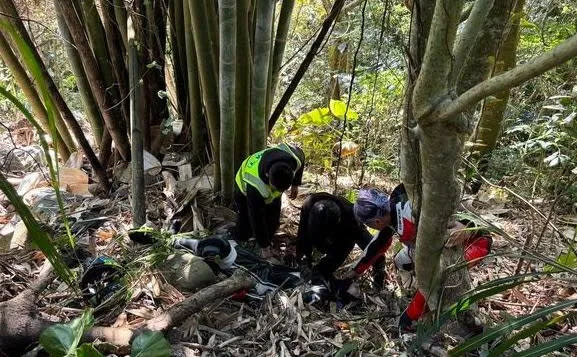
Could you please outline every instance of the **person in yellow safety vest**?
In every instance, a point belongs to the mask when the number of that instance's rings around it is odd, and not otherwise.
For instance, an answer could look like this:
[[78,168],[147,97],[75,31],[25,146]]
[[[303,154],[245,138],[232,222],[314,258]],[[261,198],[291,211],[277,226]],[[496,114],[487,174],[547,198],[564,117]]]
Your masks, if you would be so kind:
[[265,149],[249,156],[241,165],[236,175],[236,181],[234,198],[238,211],[236,228],[233,233],[233,238],[238,241],[245,241],[254,236],[261,250],[261,258],[268,259],[272,257],[270,246],[273,237],[280,224],[281,196],[284,191],[290,188],[289,198],[294,199],[298,194],[298,187],[302,182],[302,178],[305,161],[305,155],[301,149],[293,145],[283,143],[277,146]]

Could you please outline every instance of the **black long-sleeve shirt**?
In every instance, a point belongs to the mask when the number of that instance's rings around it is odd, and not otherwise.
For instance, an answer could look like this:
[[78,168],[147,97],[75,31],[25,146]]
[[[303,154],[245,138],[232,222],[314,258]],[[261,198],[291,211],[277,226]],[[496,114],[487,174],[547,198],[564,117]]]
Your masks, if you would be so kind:
[[[267,210],[278,210],[280,220],[280,202],[274,201],[268,206],[258,191],[250,185],[247,185],[247,191],[246,195],[250,221],[254,236],[260,242],[271,241],[274,234],[273,228],[264,218]],[[278,162],[286,162],[296,172],[291,185],[298,186],[302,184],[302,179],[305,163],[305,156],[303,151],[299,148],[291,145],[291,149],[300,160],[300,166],[297,170],[298,164],[292,155],[278,148],[272,148],[265,152],[262,157],[259,164],[259,178],[268,185],[269,181],[267,175],[272,165]]]
[[[313,247],[325,255],[314,269],[326,278],[331,277],[335,270],[342,265],[356,243],[363,249],[371,241],[372,237],[363,225],[356,220],[353,209],[353,204],[343,197],[332,195],[328,193],[321,192],[309,196],[302,206],[297,241],[297,257],[305,257],[308,263],[312,264],[312,255]],[[341,217],[339,222],[336,227],[309,227],[312,210],[314,204],[322,200],[328,200],[336,203],[340,210]],[[312,220],[314,223],[314,216]]]

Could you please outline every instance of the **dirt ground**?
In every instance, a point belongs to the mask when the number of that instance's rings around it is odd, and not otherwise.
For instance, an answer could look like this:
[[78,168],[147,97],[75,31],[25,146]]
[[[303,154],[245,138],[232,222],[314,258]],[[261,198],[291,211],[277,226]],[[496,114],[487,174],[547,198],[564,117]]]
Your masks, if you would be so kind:
[[[361,279],[362,299],[339,310],[332,304],[323,310],[303,303],[301,290],[278,291],[261,302],[226,299],[209,305],[200,313],[189,317],[183,325],[167,334],[180,354],[204,356],[329,356],[339,352],[362,352],[362,356],[400,356],[409,354],[416,341],[416,335],[412,333],[399,334],[396,321],[411,297],[399,286],[392,262],[395,246],[387,255],[387,279],[382,289],[373,289],[370,276]],[[131,269],[128,303],[96,309],[96,323],[101,326],[136,327],[190,295],[173,286],[145,260],[155,253],[137,248],[125,237],[131,221],[128,184],[120,184],[110,198],[100,198],[89,195],[73,197],[66,206],[68,219],[79,223],[80,231],[76,236],[77,242],[93,254],[112,256],[120,262],[142,262],[138,269]],[[528,251],[554,259],[561,253],[565,242],[573,234],[577,220],[572,216],[557,217],[554,222],[558,233],[550,227],[543,228],[545,220],[535,211],[548,212],[548,204],[533,200],[534,210],[504,189],[489,186],[477,196],[462,198],[483,219],[504,233],[494,235],[493,255],[470,272],[475,286],[514,274],[544,270],[544,263],[526,260],[518,269],[520,255],[529,236],[535,237]],[[233,212],[216,204],[207,184],[210,180],[197,179],[198,188],[189,188],[178,194],[167,190],[166,182],[159,176],[150,179],[147,191],[147,213],[153,227],[166,229],[171,217],[178,216],[188,228],[207,231],[230,223],[234,218]],[[533,283],[528,283],[480,301],[478,310],[489,326],[564,300],[577,298],[575,277],[558,274]],[[25,289],[35,278],[44,259],[43,254],[31,248],[11,250],[0,254],[0,301],[6,301]],[[297,229],[300,205],[310,192],[333,191],[328,175],[307,174],[299,196],[294,202],[283,196],[283,218],[274,250],[279,260],[293,249]],[[45,290],[37,303],[42,317],[55,321],[67,321],[80,315],[86,306],[81,297],[65,284],[56,280]],[[464,338],[445,331],[421,347],[421,354],[444,356],[449,348],[458,344]],[[559,333],[577,332],[577,324],[571,316],[567,321],[543,331],[534,340],[522,339],[522,346],[545,341]],[[10,203],[3,199],[0,203],[0,229],[17,221]],[[339,190],[347,196],[356,189],[356,173],[345,172],[339,179]],[[389,191],[395,186],[394,180],[376,176],[369,176],[367,183]],[[63,228],[57,214],[47,218],[56,233]],[[116,355],[124,355],[127,351],[110,346],[101,347]],[[81,223],[100,218],[100,224],[83,228]],[[360,252],[356,250],[349,258],[349,266]],[[25,134],[19,141],[28,140]]]

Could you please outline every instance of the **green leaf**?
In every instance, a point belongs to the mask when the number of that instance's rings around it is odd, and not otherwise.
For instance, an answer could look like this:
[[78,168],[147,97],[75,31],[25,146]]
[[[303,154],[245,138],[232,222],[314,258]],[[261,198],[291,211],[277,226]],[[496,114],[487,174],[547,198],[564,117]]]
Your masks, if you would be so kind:
[[39,340],[40,345],[49,353],[51,357],[62,357],[73,353],[76,348],[75,342],[75,335],[73,330],[70,326],[62,324],[58,324],[49,327],[41,333]]
[[318,108],[311,111],[300,116],[297,122],[304,125],[316,125],[320,126],[329,124],[332,120],[329,109],[325,107],[321,108]]
[[131,357],[171,357],[171,348],[169,343],[164,337],[162,333],[155,331],[146,331],[135,338],[132,344],[131,353]]
[[510,338],[500,344],[491,350],[490,354],[486,357],[496,357],[501,356],[512,346],[518,341],[525,338],[533,336],[540,331],[551,326],[556,324],[565,319],[567,315],[560,315],[562,316],[557,316],[547,321],[542,321],[538,322],[523,330],[515,334]]
[[336,117],[340,119],[344,119],[346,113],[347,120],[353,121],[358,119],[358,114],[349,107],[347,112],[347,104],[343,101],[331,99],[329,104],[330,112]]
[[488,342],[504,336],[525,325],[533,322],[540,318],[562,309],[567,308],[577,303],[577,300],[570,300],[539,310],[532,314],[523,316],[510,320],[491,329],[462,343],[450,351],[449,352],[449,356],[461,356],[479,347]]
[[104,357],[104,355],[99,352],[92,344],[86,343],[82,345],[76,350],[76,356],[79,357]]
[[358,347],[356,343],[346,343],[348,344],[344,344],[342,348],[338,351],[336,353],[334,356],[335,357],[346,357],[348,354],[358,350]]
[[67,324],[57,324],[49,327],[42,332],[39,341],[43,348],[48,351],[51,357],[57,357],[62,356],[75,355],[75,350],[79,343],[85,331],[91,327],[93,323],[92,309],[88,309],[83,314],[83,315]]
[[[566,267],[574,269],[577,268],[577,257],[575,254],[575,252],[571,251],[571,252],[560,254],[556,261],[559,264]],[[547,265],[544,267],[544,271],[549,272],[557,272],[561,271],[558,268],[551,265]]]
[[74,283],[74,275],[68,266],[64,262],[47,232],[38,223],[30,210],[25,204],[12,185],[11,185],[0,171],[0,191],[4,192],[7,198],[12,204],[24,223],[29,232],[29,236],[33,243],[38,247],[51,263],[57,275],[70,285]]
[[572,334],[554,340],[543,344],[540,344],[536,346],[521,352],[511,355],[511,357],[536,357],[543,356],[550,352],[556,351],[566,346],[571,345],[577,343],[577,334]]

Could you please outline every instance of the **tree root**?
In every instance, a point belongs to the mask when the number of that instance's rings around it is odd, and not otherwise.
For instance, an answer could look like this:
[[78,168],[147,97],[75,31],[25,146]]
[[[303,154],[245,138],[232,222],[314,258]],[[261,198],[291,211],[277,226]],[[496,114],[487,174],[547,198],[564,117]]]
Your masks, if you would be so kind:
[[[147,330],[163,332],[182,323],[192,314],[197,312],[210,303],[228,296],[239,290],[252,287],[255,283],[254,279],[244,272],[239,270],[227,279],[203,289],[167,310],[158,316],[148,321],[141,327],[134,330],[126,328],[102,327],[94,327],[86,332],[83,339],[87,341],[101,340],[119,346],[129,345],[133,338],[142,332]],[[39,317],[34,301],[38,294],[47,287],[54,278],[54,274],[50,270],[42,274],[29,288],[10,300],[0,303],[0,354],[17,355],[21,353],[29,346],[37,341],[43,330],[55,323]]]

